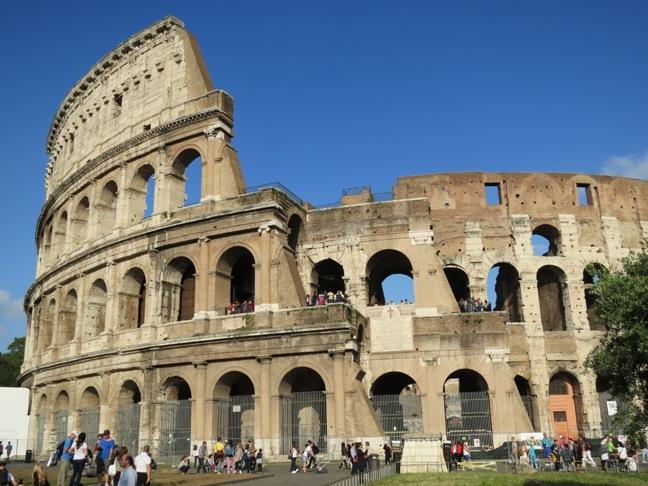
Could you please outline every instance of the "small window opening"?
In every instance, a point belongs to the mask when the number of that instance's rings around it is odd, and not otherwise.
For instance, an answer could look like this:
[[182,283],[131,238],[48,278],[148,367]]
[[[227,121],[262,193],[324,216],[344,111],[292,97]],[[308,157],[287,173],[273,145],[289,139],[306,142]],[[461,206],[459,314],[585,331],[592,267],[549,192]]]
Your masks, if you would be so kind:
[[122,112],[121,111],[123,100],[123,95],[121,94],[115,94],[113,100],[113,111],[114,115],[118,115]]
[[502,205],[500,183],[485,183],[484,185],[486,202],[487,206],[496,205]]
[[75,134],[71,133],[69,135],[69,152],[71,155],[74,151],[74,135]]
[[590,184],[577,184],[578,201],[580,206],[588,206],[593,205],[591,188]]
[[144,124],[143,126],[143,130],[145,131],[149,131],[151,128],[151,124]]

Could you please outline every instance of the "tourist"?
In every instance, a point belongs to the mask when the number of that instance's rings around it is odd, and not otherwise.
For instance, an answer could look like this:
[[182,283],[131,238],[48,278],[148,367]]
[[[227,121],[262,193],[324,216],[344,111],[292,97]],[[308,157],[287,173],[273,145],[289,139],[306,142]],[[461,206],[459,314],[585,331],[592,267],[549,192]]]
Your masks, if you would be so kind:
[[94,448],[93,453],[96,469],[96,473],[98,478],[102,476],[105,472],[105,463],[101,456],[102,449],[101,446],[101,441],[103,438],[103,434],[98,434],[96,440]]
[[148,445],[145,445],[142,450],[140,454],[134,458],[134,464],[137,477],[137,482],[136,486],[145,486],[150,484],[151,480],[152,472],[151,465],[152,461],[150,455],[150,449]]
[[187,473],[190,468],[190,463],[189,459],[185,454],[180,460],[178,466],[179,471],[184,474],[188,474]]
[[511,439],[509,446],[509,457],[515,464],[519,463],[519,455],[518,444],[513,435]]
[[256,464],[258,473],[262,473],[263,471],[263,451],[261,447],[257,452],[256,455]]
[[193,459],[193,467],[196,468],[198,463],[199,450],[198,452],[198,450],[199,448],[197,444],[194,444],[192,447],[192,452],[191,452]]
[[57,480],[57,486],[67,486],[67,482],[71,463],[73,455],[70,450],[77,435],[77,431],[72,431],[65,440],[63,444],[63,451],[62,451]]
[[197,459],[198,465],[196,472],[198,473],[202,472],[206,473],[208,472],[206,462],[208,458],[208,451],[207,442],[203,441],[199,448],[196,449],[194,457],[194,464]]
[[0,484],[3,485],[13,486],[17,486],[17,483],[13,475],[6,469],[6,465],[4,461],[0,461]]
[[471,456],[468,443],[466,440],[464,443],[463,441],[463,450],[462,452],[464,461],[469,461],[471,460]]
[[311,296],[310,294],[306,294],[305,301],[305,306],[307,306],[307,307],[312,305]]
[[302,454],[302,468],[303,472],[307,472],[307,468],[308,468],[311,455],[312,455],[310,441],[306,441]]
[[544,458],[548,460],[551,453],[553,444],[553,443],[552,439],[547,436],[547,433],[543,433],[543,439],[541,440],[541,444]]
[[619,464],[619,470],[621,471],[625,471],[627,467],[628,453],[628,451],[624,443],[620,442],[618,443],[617,452]]
[[392,450],[390,446],[386,443],[383,446],[385,464],[388,464],[392,462]]
[[85,440],[87,435],[83,432],[78,435],[77,440],[72,445],[69,450],[73,455],[72,459],[73,471],[71,482],[70,481],[71,486],[80,486],[82,475],[88,454],[88,448]]
[[234,459],[233,461],[235,451],[231,440],[227,442],[227,446],[224,449],[225,464],[227,469],[227,474],[233,473],[235,472],[234,465]]
[[351,447],[350,447],[349,451],[351,462],[351,474],[353,475],[358,473],[359,471],[359,452],[357,447],[357,443],[352,443]]
[[298,472],[299,470],[296,463],[299,453],[297,447],[297,443],[293,441],[291,451],[289,455],[289,458],[291,462],[290,468],[290,472],[294,474]]
[[563,468],[563,470],[569,472],[573,472],[574,468],[573,464],[574,458],[572,450],[569,443],[565,443],[560,449],[560,457]]
[[596,470],[596,464],[592,458],[591,445],[585,438],[581,436],[580,439],[580,444],[582,452],[582,465],[583,469],[586,469],[589,463]]
[[116,446],[115,442],[111,436],[110,430],[106,429],[103,433],[103,437],[99,440],[99,444],[101,448],[101,458],[104,464],[111,459],[112,453]]
[[[122,454],[119,459],[120,465],[122,469],[117,486],[136,486],[138,480],[138,476],[136,471],[134,467],[134,462],[133,457],[127,454]],[[189,461],[187,457],[187,465]]]
[[539,463],[536,450],[535,445],[532,440],[528,447],[528,456],[529,462],[531,466],[535,471],[539,470]]
[[249,465],[248,473],[252,473],[255,471],[256,467],[256,449],[253,441],[248,441],[246,445],[246,448],[248,452],[248,457]]
[[49,486],[48,478],[46,473],[43,469],[40,463],[36,463],[34,467],[32,472],[33,482],[33,486]]
[[610,455],[614,453],[616,450],[614,446],[614,443],[612,434],[608,434],[601,443],[602,448],[601,459],[601,464],[603,471],[607,471],[608,462],[610,459]]
[[[6,453],[6,462],[8,463],[10,462],[10,458],[13,447],[10,441],[9,441],[5,449]],[[1,459],[1,454],[0,457]]]
[[235,465],[235,469],[239,474],[242,472],[243,464],[243,450],[240,442],[239,441],[236,445],[235,452],[233,458],[233,460]]

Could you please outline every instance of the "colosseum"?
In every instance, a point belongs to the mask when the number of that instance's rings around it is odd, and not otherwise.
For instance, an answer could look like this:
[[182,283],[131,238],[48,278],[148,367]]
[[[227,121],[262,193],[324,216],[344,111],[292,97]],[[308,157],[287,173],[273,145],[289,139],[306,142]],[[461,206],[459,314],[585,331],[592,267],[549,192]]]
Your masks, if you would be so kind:
[[[596,318],[596,300],[590,291],[603,267],[609,268],[648,238],[648,182],[617,177],[559,173],[447,173],[398,178],[390,194],[373,194],[369,186],[343,192],[338,204],[316,208],[279,184],[247,188],[233,141],[233,97],[213,86],[196,41],[178,18],[167,17],[127,39],[96,63],[62,100],[47,137],[46,199],[36,225],[37,273],[24,301],[28,319],[26,354],[19,383],[31,390],[30,440],[37,456],[45,454],[73,428],[92,434],[110,428],[118,443],[135,449],[148,442],[160,459],[188,452],[190,444],[220,436],[237,440],[253,439],[270,456],[284,455],[292,441],[316,440],[323,451],[338,452],[340,442],[353,439],[380,442],[412,434],[440,434],[450,439],[465,438],[477,449],[490,450],[514,435],[541,431],[597,437],[611,424],[604,387],[582,365],[605,328]],[[382,284],[393,275],[405,276],[412,287],[413,301],[388,301]],[[186,185],[191,173],[200,178],[200,194],[188,197]],[[493,286],[496,299],[487,305],[489,285]],[[307,301],[307,295],[322,295],[319,302]],[[538,252],[536,238],[547,243]]]

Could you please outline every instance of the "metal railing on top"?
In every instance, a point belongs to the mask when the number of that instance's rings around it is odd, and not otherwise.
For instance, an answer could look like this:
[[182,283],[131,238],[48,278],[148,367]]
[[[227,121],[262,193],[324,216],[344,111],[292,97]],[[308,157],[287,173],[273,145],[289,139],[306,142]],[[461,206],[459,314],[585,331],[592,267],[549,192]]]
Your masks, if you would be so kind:
[[251,193],[261,191],[261,190],[270,188],[272,189],[276,189],[284,193],[296,202],[302,205],[304,201],[300,198],[293,192],[285,186],[279,182],[276,181],[263,184],[247,187],[246,193]]

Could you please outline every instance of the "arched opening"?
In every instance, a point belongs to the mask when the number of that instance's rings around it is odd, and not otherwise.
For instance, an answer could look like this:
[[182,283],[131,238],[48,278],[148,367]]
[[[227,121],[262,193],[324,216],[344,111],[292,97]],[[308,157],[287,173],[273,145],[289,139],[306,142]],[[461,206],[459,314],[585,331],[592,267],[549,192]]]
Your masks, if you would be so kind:
[[43,248],[44,260],[46,264],[51,263],[54,259],[54,253],[52,245],[53,241],[53,228],[51,220],[47,224],[44,233],[44,239]]
[[105,282],[101,279],[97,279],[92,285],[89,292],[88,298],[84,337],[88,338],[92,338],[97,336],[105,330],[106,307],[107,301],[107,288]]
[[146,310],[146,277],[143,271],[139,268],[132,268],[124,276],[121,289],[119,294],[120,306],[120,314],[121,318],[119,323],[120,329],[132,329],[141,327],[145,320]]
[[371,391],[371,401],[382,425],[384,434],[392,439],[400,439],[405,434],[423,432],[422,404],[419,387],[413,378],[406,374],[399,372],[390,372],[382,375],[374,382]]
[[65,303],[59,314],[59,329],[58,344],[68,344],[75,336],[75,332],[78,308],[78,299],[76,291],[73,289],[66,294]]
[[58,395],[55,402],[55,429],[56,445],[63,441],[64,441],[68,434],[69,402],[69,397],[66,391],[61,391]]
[[231,248],[224,252],[217,263],[216,284],[217,306],[226,309],[229,313],[248,312],[254,309],[255,285],[255,261],[251,252],[243,247],[238,246]]
[[561,238],[560,231],[555,227],[547,224],[543,224],[535,228],[532,233],[531,240],[533,252],[534,256],[559,256],[561,249]]
[[597,376],[596,381],[596,391],[598,395],[601,418],[601,435],[605,435],[611,433],[616,436],[619,435],[625,435],[625,431],[616,423],[615,419],[625,404],[622,400],[616,398],[609,393],[609,385],[608,381],[601,377]]
[[591,263],[583,270],[583,281],[585,301],[590,329],[598,331],[605,331],[606,329],[605,323],[600,320],[597,313],[597,298],[594,291],[596,286],[601,279],[608,271],[606,267],[598,263]]
[[164,273],[162,284],[162,316],[164,322],[184,321],[193,319],[195,312],[195,276],[196,272],[195,267],[192,261],[185,257],[179,257],[172,260],[167,267]]
[[324,382],[320,375],[311,368],[303,367],[298,367],[287,373],[280,382],[279,391],[280,397],[282,451],[285,454],[289,452],[293,441],[298,442],[300,450],[309,439],[317,444],[321,452],[327,452],[327,408]]
[[58,219],[58,222],[56,226],[55,243],[55,248],[56,258],[59,258],[65,253],[67,236],[68,218],[68,213],[65,211],[63,211]]
[[118,405],[116,421],[116,436],[119,437],[120,443],[124,445],[130,450],[134,451],[138,449],[140,421],[140,410],[141,394],[138,386],[133,380],[127,380],[121,385],[118,397]]
[[235,443],[244,442],[249,439],[254,439],[254,387],[250,378],[243,373],[236,371],[225,373],[218,381],[214,390],[214,430],[213,437],[221,437],[229,439]]
[[36,427],[35,450],[36,454],[44,453],[44,443],[45,425],[47,414],[47,397],[44,395],[42,395],[38,402],[36,417],[37,423]]
[[560,268],[553,266],[544,266],[539,269],[537,273],[537,284],[541,318],[544,331],[563,331],[567,330],[566,311],[569,308],[567,300],[566,283],[566,277],[564,273]]
[[129,223],[134,223],[142,220],[152,215],[154,208],[155,186],[155,171],[151,165],[146,164],[140,167],[134,175],[129,188],[130,204],[130,208]]
[[[494,311],[506,311],[510,322],[522,322],[522,304],[520,280],[519,274],[515,267],[507,263],[498,263],[490,269],[487,279],[487,288],[489,304]],[[488,309],[488,305],[484,306]]]
[[475,444],[477,438],[481,448],[493,448],[493,442],[492,427],[488,386],[484,378],[478,373],[469,369],[463,369],[454,372],[446,379],[444,387],[446,431],[447,438],[453,442],[467,440],[469,444]]
[[97,390],[93,387],[89,387],[84,390],[79,403],[79,417],[80,431],[85,432],[90,440],[100,432],[99,428],[100,420],[100,399]]
[[302,219],[297,214],[293,214],[290,218],[288,222],[288,246],[295,252],[300,241],[303,224]]
[[88,197],[83,197],[79,202],[74,212],[72,220],[71,229],[72,238],[71,239],[73,246],[79,246],[87,239],[87,233],[88,223],[90,216],[90,205]]
[[106,234],[112,230],[116,226],[118,194],[118,187],[115,181],[110,181],[105,184],[100,194],[100,197],[96,205],[97,216],[96,223],[98,236]]
[[468,276],[465,271],[458,267],[448,266],[443,269],[447,280],[453,293],[453,295],[462,312],[468,311],[472,310],[471,293]]
[[[402,300],[411,296],[412,300],[414,294],[413,285],[412,266],[410,261],[403,253],[390,249],[379,251],[370,258],[366,267],[366,275],[368,287],[368,299],[369,305],[384,305],[389,302],[393,302],[397,303]],[[385,280],[392,275],[403,275],[410,280],[404,280],[399,282],[400,286],[394,287],[389,287],[390,293],[386,293],[384,285]],[[402,283],[410,283],[404,287]]]
[[173,209],[194,204],[200,202],[201,198],[201,184],[202,162],[200,153],[194,149],[186,149],[179,154],[175,159],[172,165],[172,172],[169,176],[171,200],[171,208]]
[[38,341],[39,341],[39,352],[45,352],[52,344],[53,330],[55,326],[56,306],[56,302],[53,298],[49,300],[46,311],[41,324]]
[[534,417],[534,402],[529,381],[525,378],[517,374],[514,379],[515,384],[525,409],[529,418],[531,425],[535,428],[536,427]]
[[335,294],[339,291],[344,293],[346,289],[344,279],[344,269],[339,263],[331,259],[326,259],[317,263],[313,269],[312,274],[312,281],[316,286],[315,293],[324,294],[332,293]]
[[179,377],[170,377],[163,383],[160,407],[160,443],[159,456],[163,457],[166,462],[176,456],[185,454],[190,450],[191,428],[191,390],[187,382]]
[[578,411],[580,405],[577,402],[580,391],[578,382],[574,376],[565,372],[560,372],[551,377],[549,384],[549,407],[553,428],[554,436],[562,435],[565,437],[571,437],[575,438],[579,436],[580,423]]

